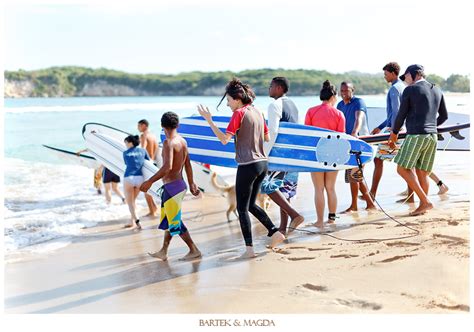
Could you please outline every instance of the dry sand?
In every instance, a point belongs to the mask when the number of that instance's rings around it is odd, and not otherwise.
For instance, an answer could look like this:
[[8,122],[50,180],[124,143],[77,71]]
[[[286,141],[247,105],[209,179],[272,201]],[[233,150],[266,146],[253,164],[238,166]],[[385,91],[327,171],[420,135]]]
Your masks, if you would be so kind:
[[[315,234],[296,232],[275,253],[265,248],[268,239],[262,226],[255,222],[253,230],[255,250],[260,254],[256,259],[243,261],[234,260],[244,250],[238,220],[228,223],[225,218],[226,199],[218,196],[208,196],[198,199],[187,197],[184,203],[183,218],[203,255],[201,260],[185,262],[177,260],[188,251],[180,238],[174,237],[166,263],[150,257],[145,252],[159,250],[163,233],[156,229],[158,219],[143,219],[144,228],[140,233],[120,228],[125,220],[115,220],[87,230],[69,246],[49,253],[24,256],[18,261],[5,264],[5,312],[10,313],[277,313],[465,313],[469,311],[469,222],[470,218],[469,153],[446,153],[438,156],[436,172],[450,187],[449,195],[436,196],[437,188],[433,184],[430,194],[436,209],[421,217],[408,217],[407,213],[415,206],[392,203],[400,197],[394,195],[403,190],[404,185],[395,173],[393,164],[387,164],[378,199],[389,215],[421,232],[417,236],[380,242],[349,242]],[[392,221],[381,212],[370,213],[362,211],[338,219],[335,227],[326,229],[331,235],[348,239],[377,239],[409,236],[415,232]],[[313,191],[309,174],[301,174],[299,193],[294,205],[307,219],[301,230],[317,231],[306,223],[314,221]],[[349,191],[340,173],[337,185],[340,211],[348,206]],[[272,204],[269,215],[278,223],[278,209]],[[372,168],[367,166],[366,175],[370,183]]]

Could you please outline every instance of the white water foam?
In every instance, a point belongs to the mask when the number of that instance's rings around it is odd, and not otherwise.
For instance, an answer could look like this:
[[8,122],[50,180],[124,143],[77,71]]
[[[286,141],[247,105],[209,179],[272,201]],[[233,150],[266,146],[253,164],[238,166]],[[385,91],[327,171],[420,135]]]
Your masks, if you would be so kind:
[[[19,160],[20,159],[5,158],[5,180],[4,231],[5,250],[7,254],[19,251],[33,251],[38,252],[55,249],[66,245],[85,228],[94,226],[100,223],[120,219],[128,219],[130,215],[126,204],[122,204],[120,199],[113,194],[111,205],[106,204],[104,195],[98,195],[93,185],[93,170],[80,166],[57,165]],[[140,194],[137,204],[138,209],[146,208],[146,202]]]

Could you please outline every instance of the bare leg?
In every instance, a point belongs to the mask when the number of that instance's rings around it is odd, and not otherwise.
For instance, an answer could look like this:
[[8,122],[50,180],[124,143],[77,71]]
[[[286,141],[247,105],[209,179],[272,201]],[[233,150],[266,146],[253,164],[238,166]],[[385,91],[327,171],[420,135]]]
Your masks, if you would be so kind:
[[324,219],[325,200],[324,196],[324,192],[325,172],[312,172],[311,175],[315,191],[315,195],[314,199],[317,216],[317,220],[315,224],[318,227],[323,227]]
[[153,217],[157,215],[157,207],[154,201],[152,196],[146,193],[145,192],[145,197],[149,210],[149,214],[146,215],[149,216],[153,216]]
[[372,183],[370,191],[371,195],[375,198],[378,187],[379,184],[383,173],[383,164],[384,162],[379,158],[374,158],[374,170],[373,174]]
[[359,189],[359,187],[358,183],[350,183],[351,199],[351,204],[349,208],[348,208],[344,211],[342,213],[352,212],[353,211],[357,211],[358,209],[357,201],[357,197]]
[[328,207],[329,213],[336,213],[337,205],[337,197],[335,187],[335,185],[338,173],[339,172],[336,171],[332,172],[327,172],[325,173],[324,182],[324,187],[325,187],[328,198]]
[[[410,188],[416,193],[420,200],[420,204],[418,208],[414,211],[409,214],[413,216],[424,214],[425,212],[433,207],[432,203],[429,201],[427,196],[420,184],[417,177],[413,170],[408,169],[398,166],[397,171],[407,183]],[[424,176],[421,172],[419,176]]]
[[120,197],[123,202],[125,203],[125,199],[118,186],[118,183],[114,182],[112,182],[112,189],[115,193],[116,195]]
[[367,210],[375,210],[376,208],[376,207],[372,198],[369,193],[368,189],[364,182],[359,182],[358,185],[359,185],[359,189],[362,194],[363,197],[367,204],[366,209]]
[[189,260],[199,258],[202,256],[200,252],[190,236],[189,231],[188,231],[183,234],[180,234],[181,239],[186,243],[189,249],[189,252],[183,257],[179,260]]
[[415,169],[416,174],[421,187],[426,195],[428,195],[429,188],[428,173],[428,172],[419,169]]
[[[304,221],[304,217],[300,215],[297,211],[293,209],[289,203],[280,191],[276,189],[276,191],[268,195],[280,208],[280,209],[285,211],[289,215],[292,220],[290,225],[292,228],[296,228],[298,226]],[[281,221],[279,229],[281,233],[286,234],[286,223],[283,225]]]
[[435,173],[431,172],[429,176],[437,185],[439,189],[438,194],[438,195],[442,195],[446,193],[449,189],[447,185],[442,182],[436,175]]
[[[288,223],[288,219],[289,217],[288,215],[284,209],[280,208],[280,222],[279,231],[285,235],[286,237],[286,231]],[[288,204],[290,204],[290,199],[288,199]]]
[[137,219],[135,211],[135,200],[134,187],[129,183],[125,181],[124,185],[124,189],[125,197],[129,210],[131,214],[131,222],[127,225],[124,227],[132,227],[136,219]]
[[107,203],[110,204],[111,202],[111,183],[104,183],[105,193],[105,198]]
[[164,236],[162,248],[158,251],[154,252],[149,252],[148,254],[153,257],[156,258],[166,261],[167,259],[167,254],[168,250],[172,237],[169,231],[167,230],[166,229]]
[[[139,187],[135,187],[133,188],[134,192],[133,193],[134,197],[133,201],[134,211],[136,211],[136,199],[138,196],[140,192],[140,191]],[[139,230],[143,229],[142,228],[139,222],[139,220],[137,216],[134,220],[136,225],[136,228]]]

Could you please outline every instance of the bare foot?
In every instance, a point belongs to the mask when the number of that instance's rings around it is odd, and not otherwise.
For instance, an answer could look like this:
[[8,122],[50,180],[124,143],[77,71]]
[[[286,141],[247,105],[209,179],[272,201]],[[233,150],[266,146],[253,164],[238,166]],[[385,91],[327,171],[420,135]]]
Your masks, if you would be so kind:
[[409,198],[406,197],[398,200],[397,199],[396,203],[415,203],[414,197],[413,196]]
[[438,195],[442,195],[448,192],[449,189],[444,183],[440,186],[439,187]]
[[285,240],[285,237],[281,232],[277,231],[271,237],[270,249],[275,247],[281,243]]
[[351,206],[349,208],[339,213],[342,214],[356,212],[358,211],[358,209],[356,206],[355,208]]
[[331,219],[328,219],[327,222],[327,224],[335,224],[335,220]]
[[238,259],[249,259],[257,257],[253,249],[254,248],[250,246],[246,246],[246,250],[245,251]]
[[433,204],[430,202],[425,204],[420,203],[419,207],[415,210],[409,213],[410,216],[416,216],[424,214],[429,210],[433,208]]
[[203,257],[200,251],[196,249],[195,250],[189,251],[189,253],[184,256],[178,260],[182,261],[186,261],[195,259]]
[[378,208],[374,205],[370,205],[372,206],[367,206],[365,210],[370,211],[376,211],[377,209]]
[[297,216],[297,217],[291,220],[289,227],[288,234],[292,233],[304,220],[304,217],[300,215]]
[[312,224],[313,225],[319,228],[323,228],[324,226],[324,222],[322,221],[318,221]]
[[149,255],[152,257],[160,259],[164,261],[168,260],[167,259],[167,253],[165,251],[161,250],[160,251],[152,252],[148,252],[148,256]]
[[149,213],[144,216],[147,217],[157,217],[157,213],[155,212],[156,213],[149,212]]
[[406,196],[404,197],[408,196],[408,191],[406,188],[406,190],[396,195],[401,196]]
[[129,228],[133,227],[133,224],[127,224],[122,227],[124,228]]

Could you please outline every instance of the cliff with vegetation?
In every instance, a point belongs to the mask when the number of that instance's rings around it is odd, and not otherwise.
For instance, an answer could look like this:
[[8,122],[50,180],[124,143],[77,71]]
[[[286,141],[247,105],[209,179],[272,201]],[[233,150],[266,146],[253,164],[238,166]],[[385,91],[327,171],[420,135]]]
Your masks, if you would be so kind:
[[[153,74],[132,74],[103,68],[95,69],[80,67],[54,67],[46,69],[31,71],[5,71],[4,97],[59,97],[84,96],[213,96],[222,94],[226,83],[235,76],[248,83],[252,86],[258,95],[267,95],[270,79],[275,76],[285,76],[290,80],[291,88],[291,95],[317,95],[324,80],[328,79],[338,85],[342,80],[354,82],[358,94],[380,94],[385,93],[388,87],[381,74],[369,74],[358,72],[350,72],[339,74],[330,73],[326,71],[301,69],[297,70],[271,69],[248,70],[239,72],[188,72],[175,75]],[[430,75],[427,79],[441,87],[444,91],[455,92],[469,92],[470,86],[469,76],[452,75],[446,79],[436,75]]]

